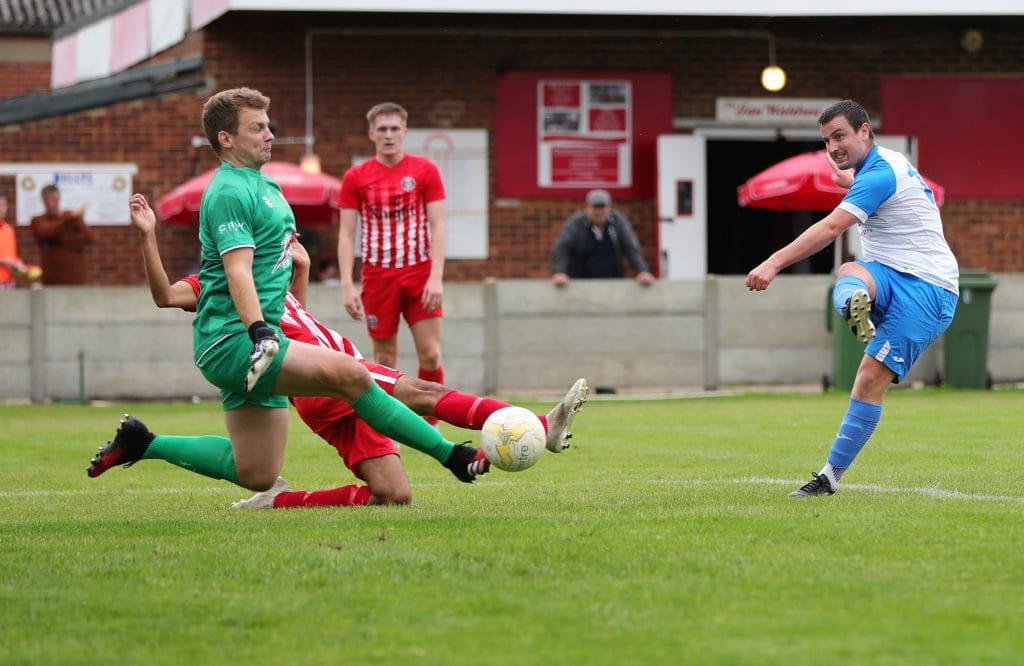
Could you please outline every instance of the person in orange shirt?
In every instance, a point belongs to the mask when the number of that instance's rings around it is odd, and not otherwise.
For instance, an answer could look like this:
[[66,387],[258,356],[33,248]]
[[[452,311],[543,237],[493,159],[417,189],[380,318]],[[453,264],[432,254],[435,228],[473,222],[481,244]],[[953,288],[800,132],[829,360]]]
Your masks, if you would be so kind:
[[42,188],[41,193],[46,213],[32,218],[31,222],[32,232],[40,248],[44,283],[48,285],[81,285],[87,283],[87,274],[84,253],[84,247],[92,242],[92,235],[83,218],[84,209],[80,208],[73,211],[61,210],[59,206],[60,194],[58,187],[52,183]]
[[19,275],[26,275],[31,279],[36,279],[42,274],[38,266],[30,266],[24,263],[18,256],[15,231],[13,226],[7,222],[6,218],[8,210],[8,198],[0,195],[0,289],[13,289],[16,285],[15,277]]

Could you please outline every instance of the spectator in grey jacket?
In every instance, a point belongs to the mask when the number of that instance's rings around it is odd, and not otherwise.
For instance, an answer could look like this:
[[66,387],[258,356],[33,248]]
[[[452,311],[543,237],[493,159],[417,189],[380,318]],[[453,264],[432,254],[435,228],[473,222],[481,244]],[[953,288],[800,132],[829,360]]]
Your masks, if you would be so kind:
[[566,221],[559,237],[554,244],[552,255],[552,282],[559,287],[565,286],[573,278],[622,278],[625,274],[623,260],[625,259],[636,275],[636,281],[642,285],[649,285],[655,280],[644,259],[639,242],[629,221],[624,215],[612,209],[610,195],[606,190],[594,189],[586,194],[586,209],[575,214]]

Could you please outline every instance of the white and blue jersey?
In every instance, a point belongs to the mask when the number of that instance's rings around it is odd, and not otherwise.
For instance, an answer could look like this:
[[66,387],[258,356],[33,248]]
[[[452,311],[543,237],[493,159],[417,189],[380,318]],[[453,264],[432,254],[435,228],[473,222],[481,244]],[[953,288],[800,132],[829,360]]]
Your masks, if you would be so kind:
[[852,187],[838,207],[857,217],[859,223],[864,259],[857,261],[871,273],[875,286],[872,302],[871,318],[876,326],[876,334],[864,351],[894,372],[896,383],[903,380],[921,353],[946,330],[953,318],[958,298],[959,267],[944,237],[940,215],[932,192],[904,155],[875,145],[857,169]]
[[959,271],[956,260],[944,237],[941,219],[933,194],[917,171],[901,153],[875,145],[857,169],[854,181],[839,207],[858,218],[864,260],[876,261],[900,272],[915,276],[927,282],[957,294]]

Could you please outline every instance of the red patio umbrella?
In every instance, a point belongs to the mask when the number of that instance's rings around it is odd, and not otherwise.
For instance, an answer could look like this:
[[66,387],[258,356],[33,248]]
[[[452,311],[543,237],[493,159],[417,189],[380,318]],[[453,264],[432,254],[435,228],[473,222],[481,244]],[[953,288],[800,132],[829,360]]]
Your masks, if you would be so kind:
[[[830,177],[833,171],[824,150],[799,154],[784,160],[753,176],[737,188],[739,206],[771,210],[830,211],[842,200],[846,190],[835,185]],[[933,192],[937,205],[941,206],[944,200],[944,188],[927,178],[922,176],[926,184]]]
[[[333,221],[341,186],[341,180],[325,174],[304,171],[297,164],[271,161],[262,166],[262,172],[275,180],[281,187],[284,197],[292,208],[298,225],[312,225],[327,224]],[[198,217],[202,195],[211,180],[216,168],[190,179],[160,199],[157,204],[157,214],[162,221],[175,224],[191,225]]]

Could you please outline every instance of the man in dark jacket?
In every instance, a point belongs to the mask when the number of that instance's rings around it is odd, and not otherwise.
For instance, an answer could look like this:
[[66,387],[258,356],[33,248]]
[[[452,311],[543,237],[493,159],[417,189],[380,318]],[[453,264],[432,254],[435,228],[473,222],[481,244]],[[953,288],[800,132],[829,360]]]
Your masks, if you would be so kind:
[[575,214],[566,221],[552,251],[552,282],[557,286],[565,286],[571,278],[622,278],[625,274],[623,260],[624,258],[636,275],[636,281],[642,285],[650,285],[655,279],[645,262],[639,242],[628,219],[617,211],[611,209],[611,198],[608,191],[598,189],[589,191],[586,197],[586,209]]

